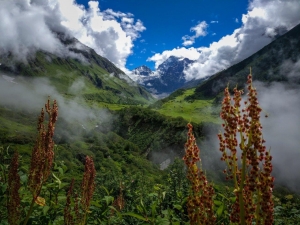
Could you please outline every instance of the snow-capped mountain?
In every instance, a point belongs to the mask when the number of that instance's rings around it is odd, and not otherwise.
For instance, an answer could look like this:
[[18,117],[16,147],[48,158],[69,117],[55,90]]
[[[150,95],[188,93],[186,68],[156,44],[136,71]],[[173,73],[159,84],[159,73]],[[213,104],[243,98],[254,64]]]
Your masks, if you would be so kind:
[[184,71],[193,61],[186,58],[182,58],[171,56],[165,61],[159,65],[156,71],[152,71],[151,69],[144,65],[136,68],[132,72],[136,77],[137,82],[146,87],[149,91],[158,96],[163,95],[167,95],[176,90],[184,85],[186,81]]
[[160,65],[159,66],[157,70],[160,75],[161,80],[168,86],[170,87],[169,90],[173,89],[175,90],[180,87],[185,83],[185,75],[183,72],[186,67],[190,65],[193,61],[189,59],[185,58],[179,58],[174,56],[170,56],[169,58]]
[[140,66],[136,68],[133,71],[132,69],[132,74],[136,75],[145,76],[150,76],[154,74],[154,72],[148,67],[144,65],[143,65],[141,66]]

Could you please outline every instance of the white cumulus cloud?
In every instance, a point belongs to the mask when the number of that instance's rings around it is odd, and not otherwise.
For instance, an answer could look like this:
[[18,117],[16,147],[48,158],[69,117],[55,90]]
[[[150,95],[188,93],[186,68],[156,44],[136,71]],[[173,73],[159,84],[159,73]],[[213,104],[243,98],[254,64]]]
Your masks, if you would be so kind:
[[[208,23],[207,25],[206,21],[202,21],[195,26],[190,29],[191,32],[195,32],[196,33],[192,36],[186,35],[182,37],[183,43],[184,46],[188,46],[194,44],[196,38],[200,37],[201,36],[206,36],[207,34],[206,28],[208,27]],[[216,22],[215,20],[214,22]]]
[[235,30],[231,33],[221,38],[219,41],[211,43],[208,47],[188,48],[185,48],[181,56],[178,49],[169,50],[161,53],[157,53],[148,59],[158,64],[161,63],[163,59],[174,54],[179,57],[187,57],[188,59],[186,52],[197,52],[198,57],[195,63],[190,67],[185,70],[186,80],[195,79],[211,75],[221,70],[225,69],[238,62],[248,57],[272,41],[275,37],[284,33],[300,23],[300,7],[299,0],[250,0],[247,13],[242,15],[239,21],[241,21],[241,27]]
[[140,33],[146,29],[141,21],[134,19],[134,15],[130,13],[116,12],[110,9],[101,12],[98,1],[89,1],[87,8],[78,4],[73,0],[9,0],[11,1],[0,0],[0,30],[5,31],[0,34],[0,51],[4,54],[12,53],[16,57],[21,60],[25,60],[39,49],[53,53],[61,53],[63,48],[55,33],[66,33],[77,38],[84,44],[92,48],[99,54],[107,58],[122,69],[125,69],[127,57],[132,53],[133,43],[140,35]]

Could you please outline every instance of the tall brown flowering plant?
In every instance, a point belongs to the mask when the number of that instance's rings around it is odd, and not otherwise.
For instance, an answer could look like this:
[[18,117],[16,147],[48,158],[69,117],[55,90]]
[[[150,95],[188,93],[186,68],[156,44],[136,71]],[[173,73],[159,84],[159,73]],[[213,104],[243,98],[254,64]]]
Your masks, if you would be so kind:
[[85,171],[84,173],[82,182],[81,187],[82,192],[81,193],[81,207],[83,216],[81,218],[81,222],[78,224],[84,224],[86,223],[87,215],[89,209],[93,194],[95,190],[95,181],[96,171],[94,165],[93,159],[91,157],[87,156],[86,155],[85,166]]
[[[274,179],[271,175],[272,169],[272,157],[264,145],[264,141],[262,133],[262,126],[260,122],[260,114],[262,110],[258,102],[256,89],[252,86],[252,76],[251,72],[247,79],[248,99],[244,103],[244,107],[241,106],[243,91],[234,88],[234,96],[231,98],[228,88],[225,89],[224,98],[222,104],[221,117],[223,120],[224,134],[219,134],[220,148],[222,155],[221,160],[226,162],[228,169],[224,171],[227,179],[233,179],[235,188],[236,201],[233,206],[230,218],[231,222],[235,224],[248,225],[255,223],[257,225],[262,224],[269,225],[273,224],[273,219],[274,205],[272,199],[272,192]],[[241,154],[237,153],[241,150]]]
[[8,195],[8,202],[7,206],[8,214],[8,221],[10,225],[17,225],[19,224],[20,216],[20,198],[19,194],[20,184],[20,177],[18,173],[18,164],[19,166],[18,158],[19,156],[17,152],[15,152],[11,162],[10,165],[8,176],[8,189],[7,187]]
[[51,172],[52,165],[54,157],[54,143],[53,139],[55,127],[55,124],[57,120],[58,112],[58,107],[55,99],[51,108],[49,98],[45,106],[45,110],[49,117],[47,127],[44,125],[45,119],[45,114],[44,109],[41,110],[41,114],[38,121],[38,125],[37,130],[38,130],[38,134],[34,148],[32,152],[30,169],[28,181],[29,188],[32,194],[33,198],[31,205],[24,222],[24,225],[27,224],[29,218],[32,212],[34,203],[35,202],[39,204],[40,197],[39,196],[43,185],[47,180]]
[[188,172],[187,176],[191,184],[191,191],[188,197],[187,206],[189,219],[191,225],[206,225],[215,224],[216,218],[214,214],[213,207],[213,200],[214,190],[212,185],[207,182],[206,176],[200,165],[200,169],[196,163],[200,164],[201,161],[199,155],[200,151],[196,144],[196,140],[193,134],[193,127],[189,122],[188,127],[188,134],[187,141],[185,145],[185,155],[183,159],[187,167]]
[[[89,211],[90,204],[95,190],[95,181],[96,171],[94,165],[93,159],[86,155],[85,164],[85,169],[81,185],[81,197],[79,200],[77,193],[75,195],[75,199],[73,194],[74,184],[74,179],[72,179],[70,187],[67,194],[67,198],[65,207],[64,212],[64,224],[67,225],[79,224],[82,225],[86,224],[87,219],[87,215]],[[73,199],[74,205],[72,209],[71,204]]]
[[66,206],[65,204],[64,215],[64,224],[67,225],[74,225],[75,223],[75,218],[72,213],[72,209],[71,204],[73,191],[74,185],[74,178],[73,178],[70,185],[69,189],[67,193]]
[[[115,209],[119,211],[123,210],[123,209],[125,206],[125,200],[123,194],[124,187],[121,183],[120,181],[120,189],[119,194],[112,204],[114,208]],[[111,212],[111,216],[112,214],[113,216],[115,211],[112,208]]]

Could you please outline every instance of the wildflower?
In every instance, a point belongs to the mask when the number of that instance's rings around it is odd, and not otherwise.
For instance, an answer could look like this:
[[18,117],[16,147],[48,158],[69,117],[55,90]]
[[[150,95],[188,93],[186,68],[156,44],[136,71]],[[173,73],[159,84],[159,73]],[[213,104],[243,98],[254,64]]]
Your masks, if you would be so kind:
[[86,156],[85,165],[85,170],[81,186],[82,191],[81,198],[81,204],[82,212],[85,214],[81,218],[82,223],[80,224],[85,224],[87,214],[90,204],[95,188],[95,181],[96,171],[94,167],[94,163],[92,158],[88,156]]
[[67,225],[71,225],[75,224],[74,221],[74,219],[71,213],[71,202],[72,196],[74,185],[74,179],[72,179],[69,190],[68,189],[66,204],[64,211],[64,224]]
[[[226,178],[233,179],[235,188],[236,201],[233,206],[230,218],[231,222],[241,224],[252,224],[254,220],[258,224],[273,224],[273,209],[274,205],[272,201],[272,191],[274,178],[271,176],[272,168],[271,160],[272,158],[264,145],[265,141],[262,135],[262,126],[260,122],[260,114],[262,110],[258,102],[256,89],[252,85],[252,75],[250,74],[247,81],[248,99],[245,103],[245,108],[241,110],[241,97],[243,93],[235,88],[232,100],[228,88],[225,89],[220,117],[224,120],[223,126],[224,130],[224,134],[219,134],[218,136],[220,143],[220,150],[222,153],[222,160],[226,162],[228,169]],[[241,169],[238,161],[237,150],[241,150]],[[240,138],[240,144],[237,140],[237,134]],[[230,176],[227,175],[230,171]]]
[[45,128],[44,120],[45,114],[44,110],[42,107],[40,118],[39,116],[37,131],[38,129],[38,134],[34,148],[32,152],[31,161],[28,179],[28,185],[33,197],[31,204],[23,224],[26,225],[32,213],[34,203],[41,205],[45,205],[45,200],[39,196],[43,185],[47,180],[51,172],[52,165],[54,157],[54,143],[53,139],[55,127],[55,124],[57,120],[58,108],[57,104],[55,99],[51,109],[50,102],[49,98],[45,106],[45,110],[49,117],[48,121],[47,128]]
[[47,129],[45,128],[44,121],[45,113],[43,108],[41,114],[38,121],[38,136],[32,153],[29,177],[29,187],[35,200],[39,196],[42,186],[46,181],[50,174],[52,166],[54,155],[54,150],[53,152],[54,144],[53,138],[55,127],[55,123],[57,119],[58,111],[58,107],[55,99],[52,108],[50,106],[50,101],[49,98],[45,105],[46,113],[48,114],[49,118]]
[[196,140],[193,134],[193,128],[190,122],[187,126],[189,127],[187,141],[185,145],[185,155],[183,159],[186,165],[188,170],[188,174],[187,176],[190,181],[191,185],[191,192],[188,198],[187,205],[188,211],[188,215],[190,220],[190,224],[193,225],[205,224],[207,225],[215,223],[216,219],[213,210],[213,198],[214,192],[213,185],[209,184],[203,171],[203,170],[198,168],[197,163],[200,163],[201,160],[199,156],[200,151],[196,144]]
[[121,183],[120,181],[120,189],[119,194],[115,200],[113,201],[112,205],[114,208],[115,209],[111,209],[111,216],[115,214],[115,210],[122,211],[125,206],[125,200],[123,194],[124,187]]
[[18,164],[19,166],[18,158],[19,156],[17,152],[15,152],[11,162],[9,171],[8,176],[8,202],[7,206],[8,214],[8,220],[9,224],[14,225],[15,225],[19,224],[20,214],[20,198],[19,194],[20,184],[20,177],[18,173]]

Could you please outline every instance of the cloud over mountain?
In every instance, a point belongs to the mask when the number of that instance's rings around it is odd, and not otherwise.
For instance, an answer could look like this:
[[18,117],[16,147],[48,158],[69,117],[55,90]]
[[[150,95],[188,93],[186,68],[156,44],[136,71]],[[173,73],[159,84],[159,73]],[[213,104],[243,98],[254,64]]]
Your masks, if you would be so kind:
[[233,31],[234,32],[223,37],[218,41],[212,43],[207,47],[180,48],[176,48],[172,50],[165,51],[161,53],[157,53],[148,59],[149,60],[159,64],[169,56],[173,54],[179,57],[185,57],[195,60],[189,57],[190,55],[194,57],[198,55],[196,62],[189,67],[185,72],[187,81],[196,78],[201,78],[227,68],[251,55],[263,47],[268,44],[278,36],[281,35],[292,28],[300,22],[300,5],[298,0],[252,0],[249,4],[247,13],[242,15],[241,19],[242,23],[241,27]]
[[12,0],[10,1],[0,1],[0,28],[1,32],[0,41],[0,50],[2,54],[11,53],[20,60],[24,60],[38,49],[62,55],[64,51],[62,46],[55,33],[66,33],[73,36],[86,45],[92,48],[99,54],[107,58],[122,69],[124,69],[127,57],[132,53],[133,41],[139,37],[140,33],[146,29],[140,20],[135,20],[132,14],[128,13],[116,12],[110,9],[101,12],[98,1],[89,1],[88,8],[78,4],[73,0]]

